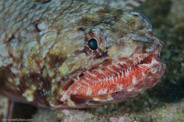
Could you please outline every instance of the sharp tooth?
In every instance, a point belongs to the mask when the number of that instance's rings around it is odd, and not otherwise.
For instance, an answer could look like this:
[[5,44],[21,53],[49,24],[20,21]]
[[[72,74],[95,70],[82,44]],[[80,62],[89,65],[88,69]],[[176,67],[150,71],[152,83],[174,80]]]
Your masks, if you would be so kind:
[[107,66],[107,69],[113,72],[115,72],[111,67]]
[[124,75],[123,70],[121,73],[123,78]]
[[121,66],[117,64],[113,65],[115,66],[115,68],[119,69],[120,67]]
[[127,76],[129,76],[129,70],[127,70]]
[[120,73],[118,73],[118,78],[120,78]]
[[112,75],[111,79],[113,82],[114,79]]
[[89,73],[89,75],[95,78],[98,77],[93,73]]
[[116,76],[115,79],[116,83],[118,80]]
[[85,77],[86,80],[91,80],[87,77]]
[[135,76],[133,76],[132,81],[132,82],[134,86],[137,82],[137,80]]
[[125,62],[121,61],[120,64],[122,65],[127,64]]
[[89,83],[83,80],[82,79],[82,83],[89,85]]
[[129,74],[129,70],[127,69],[125,73],[125,76],[128,76]]
[[108,82],[108,78],[106,76],[105,81]]
[[107,76],[106,80],[107,84],[109,82],[109,78]]
[[98,72],[103,75],[104,75],[104,72],[100,69],[99,68]]

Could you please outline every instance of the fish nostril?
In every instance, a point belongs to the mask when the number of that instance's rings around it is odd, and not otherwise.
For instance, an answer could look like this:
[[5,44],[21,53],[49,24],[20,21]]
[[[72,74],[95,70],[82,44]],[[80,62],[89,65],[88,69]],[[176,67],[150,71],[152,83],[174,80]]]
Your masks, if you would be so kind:
[[120,39],[119,44],[124,47],[126,45],[124,40],[122,39]]
[[152,52],[156,49],[155,48],[154,46],[150,46],[146,48],[145,51],[148,52]]
[[154,45],[144,45],[143,50],[144,53],[148,53],[152,52],[156,49]]

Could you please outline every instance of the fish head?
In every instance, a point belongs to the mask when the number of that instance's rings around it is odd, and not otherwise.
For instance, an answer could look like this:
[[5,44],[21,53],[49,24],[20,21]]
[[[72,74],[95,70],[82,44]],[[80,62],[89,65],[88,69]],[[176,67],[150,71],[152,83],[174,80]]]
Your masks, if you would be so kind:
[[[162,45],[159,39],[153,35],[151,24],[143,15],[136,12],[125,12],[118,10],[114,14],[104,13],[97,16],[96,14],[83,17],[78,25],[72,26],[69,32],[66,28],[67,34],[64,38],[62,44],[68,52],[63,54],[66,58],[65,62],[60,66],[60,71],[65,77],[59,91],[59,101],[65,106],[73,108],[81,108],[116,102],[123,101],[130,97],[134,96],[143,91],[154,86],[164,73],[166,66],[157,57],[160,53]],[[59,51],[63,53],[65,51]]]

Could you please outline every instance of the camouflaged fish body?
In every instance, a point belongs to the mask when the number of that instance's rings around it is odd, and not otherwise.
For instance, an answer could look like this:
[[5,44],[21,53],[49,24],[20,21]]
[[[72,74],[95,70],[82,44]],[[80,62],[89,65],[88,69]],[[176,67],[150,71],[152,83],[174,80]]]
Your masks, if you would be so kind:
[[114,9],[104,6],[89,4],[82,2],[67,0],[55,0],[48,2],[40,2],[24,0],[24,1],[10,1],[0,1],[0,63],[0,93],[12,100],[28,103],[41,107],[52,108],[82,108],[122,101],[137,94],[146,89],[153,87],[164,73],[165,65],[159,61],[157,57],[161,50],[161,42],[154,36],[150,25],[143,16],[136,12],[125,12],[119,9]]

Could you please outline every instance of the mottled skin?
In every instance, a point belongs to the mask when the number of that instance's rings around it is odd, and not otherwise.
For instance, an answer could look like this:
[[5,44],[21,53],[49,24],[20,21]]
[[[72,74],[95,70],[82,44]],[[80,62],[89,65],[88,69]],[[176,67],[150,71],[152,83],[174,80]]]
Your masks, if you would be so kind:
[[124,10],[132,10],[134,8],[139,6],[142,2],[147,1],[145,0],[82,0],[84,1],[88,1],[88,2],[97,4],[101,5],[105,5],[109,6],[113,8],[122,8]]
[[[155,85],[163,74],[166,66],[155,57],[159,55],[161,49],[161,42],[153,35],[151,26],[141,14],[134,12],[126,12],[112,8],[68,0],[55,0],[48,2],[31,2],[27,0],[21,1],[5,1],[0,1],[0,63],[0,93],[12,100],[28,103],[41,107],[54,108],[82,108],[115,102],[122,101],[137,94],[142,91]],[[97,50],[91,50],[88,45],[88,41],[92,38],[95,38],[99,44]]]

